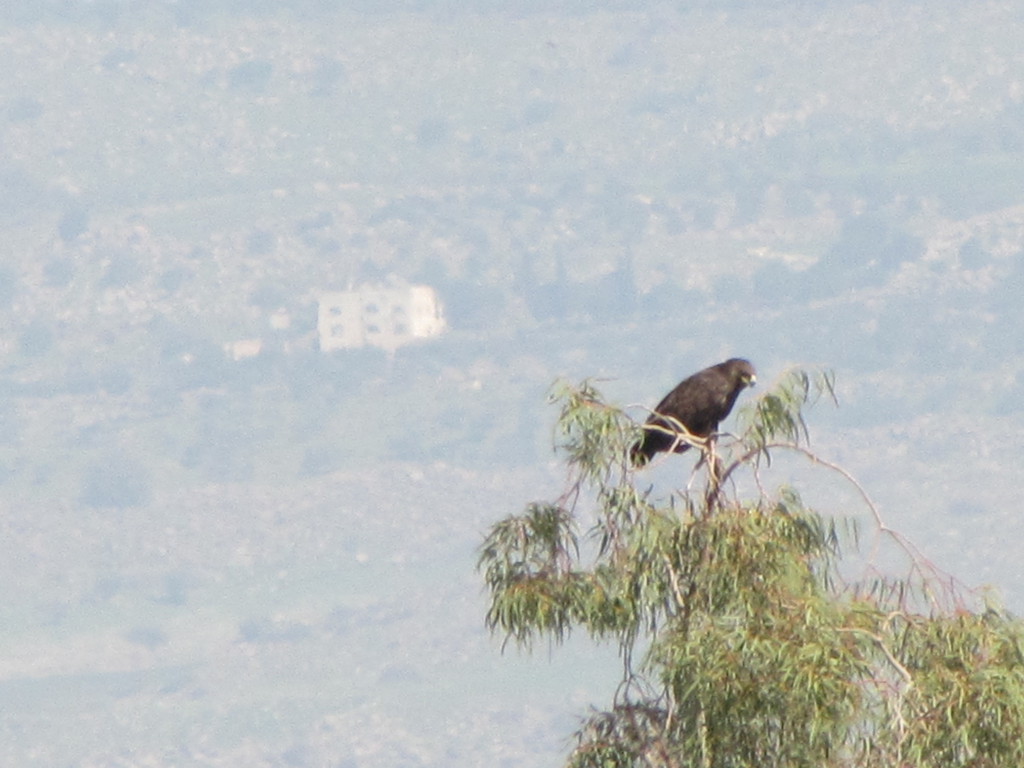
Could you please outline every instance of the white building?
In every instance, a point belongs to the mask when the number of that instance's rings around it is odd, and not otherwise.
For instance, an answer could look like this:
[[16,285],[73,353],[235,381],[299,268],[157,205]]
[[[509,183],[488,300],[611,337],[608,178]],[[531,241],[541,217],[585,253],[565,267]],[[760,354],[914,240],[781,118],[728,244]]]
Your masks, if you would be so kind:
[[398,287],[366,286],[346,291],[326,293],[320,296],[318,310],[318,338],[321,351],[356,348],[369,345],[392,351],[417,339],[429,338],[440,334],[446,329],[442,306],[433,287],[420,285]]

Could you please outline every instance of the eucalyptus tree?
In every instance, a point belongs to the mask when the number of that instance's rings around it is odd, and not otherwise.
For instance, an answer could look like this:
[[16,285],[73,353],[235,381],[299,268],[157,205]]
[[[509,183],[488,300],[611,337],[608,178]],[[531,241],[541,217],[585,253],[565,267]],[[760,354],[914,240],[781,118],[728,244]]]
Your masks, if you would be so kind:
[[[510,643],[530,650],[538,640],[562,641],[573,629],[618,645],[624,675],[609,701],[584,719],[566,765],[576,768],[634,766],[718,768],[1024,766],[1024,635],[1018,622],[991,602],[990,595],[966,589],[934,567],[900,534],[887,526],[861,486],[843,469],[812,452],[804,413],[817,399],[834,398],[831,374],[794,369],[740,411],[738,433],[708,443],[688,488],[654,493],[628,459],[641,428],[624,410],[606,402],[592,382],[557,385],[551,399],[560,408],[555,441],[567,464],[568,487],[556,500],[529,503],[522,513],[497,522],[482,543],[478,564],[491,596],[486,624]],[[783,452],[793,453],[849,482],[864,506],[871,530],[809,509],[795,488],[770,486],[772,463]],[[901,566],[885,571],[863,547],[868,537],[901,553]]]

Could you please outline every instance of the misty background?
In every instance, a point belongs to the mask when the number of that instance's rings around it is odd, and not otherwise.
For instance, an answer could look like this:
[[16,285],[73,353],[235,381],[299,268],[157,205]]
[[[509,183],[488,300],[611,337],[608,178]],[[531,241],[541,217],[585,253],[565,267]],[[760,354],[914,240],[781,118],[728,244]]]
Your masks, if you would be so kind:
[[[546,396],[554,379],[594,377],[613,402],[651,406],[686,374],[734,355],[751,358],[765,387],[792,363],[835,369],[840,403],[810,412],[812,447],[859,478],[889,523],[965,584],[995,586],[1011,611],[1024,611],[1024,574],[1018,554],[1024,414],[1024,2],[631,2],[611,0],[290,0],[39,0],[0,7],[0,577],[0,763],[45,766],[550,766],[559,764],[578,716],[611,700],[618,671],[614,651],[578,640],[524,657],[487,636],[475,550],[489,524],[563,488]],[[444,304],[446,332],[388,352],[371,346],[321,353],[317,337],[317,297],[353,286],[430,285]],[[797,482],[808,501],[829,514],[864,516],[855,492],[796,463],[779,462],[771,482]],[[671,487],[694,463],[683,456],[651,477]]]

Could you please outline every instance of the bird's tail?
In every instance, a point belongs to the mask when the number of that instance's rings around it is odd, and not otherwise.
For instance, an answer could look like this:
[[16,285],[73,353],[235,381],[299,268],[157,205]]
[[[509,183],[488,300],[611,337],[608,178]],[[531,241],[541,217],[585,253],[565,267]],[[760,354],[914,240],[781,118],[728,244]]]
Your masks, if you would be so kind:
[[639,468],[646,466],[652,458],[654,451],[646,438],[647,434],[645,431],[645,435],[639,439],[632,446],[630,450],[630,459],[633,466]]

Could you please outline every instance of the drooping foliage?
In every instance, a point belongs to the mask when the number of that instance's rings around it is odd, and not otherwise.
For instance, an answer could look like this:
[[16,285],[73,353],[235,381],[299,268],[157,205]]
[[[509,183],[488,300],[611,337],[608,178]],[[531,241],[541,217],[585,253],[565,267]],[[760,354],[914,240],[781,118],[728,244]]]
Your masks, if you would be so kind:
[[[592,382],[557,385],[551,398],[560,408],[555,440],[568,465],[568,487],[556,501],[531,503],[523,513],[498,522],[483,542],[479,563],[492,600],[486,619],[491,630],[525,649],[542,639],[560,641],[575,629],[619,644],[625,674],[609,705],[584,720],[567,764],[573,768],[644,766],[718,768],[867,766],[976,767],[1024,765],[1024,634],[1016,621],[943,575],[886,526],[860,487],[876,537],[886,537],[903,555],[908,568],[887,576],[869,561],[851,575],[848,560],[857,543],[855,526],[808,509],[794,489],[764,490],[773,452],[791,451],[852,481],[848,473],[811,453],[805,409],[822,395],[835,399],[832,375],[793,370],[741,410],[739,436],[721,436],[700,463],[702,487],[655,498],[627,459],[640,428],[624,411],[604,401]],[[740,498],[735,482],[744,472],[754,479],[755,496]]]

